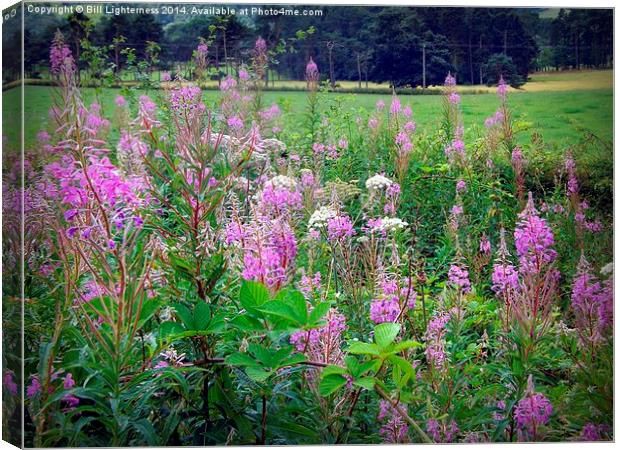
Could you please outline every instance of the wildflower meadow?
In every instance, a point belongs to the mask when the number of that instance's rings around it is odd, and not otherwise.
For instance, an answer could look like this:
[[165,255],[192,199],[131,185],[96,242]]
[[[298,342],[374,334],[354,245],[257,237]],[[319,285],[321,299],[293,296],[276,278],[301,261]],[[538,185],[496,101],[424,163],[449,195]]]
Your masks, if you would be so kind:
[[59,30],[48,48],[53,103],[47,119],[24,152],[22,186],[20,152],[3,150],[3,311],[5,359],[18,348],[9,338],[23,319],[24,375],[12,359],[3,367],[3,438],[15,436],[22,405],[18,386],[24,385],[24,439],[27,446],[159,446],[597,441],[613,440],[613,229],[610,187],[593,178],[584,148],[601,150],[608,167],[613,165],[611,149],[594,137],[556,148],[553,159],[542,151],[542,139],[515,117],[511,103],[513,92],[500,72],[493,85],[495,113],[466,128],[462,114],[471,96],[462,94],[452,72],[446,72],[431,127],[417,125],[416,96],[394,94],[367,110],[333,99],[323,76],[328,69],[309,56],[303,65],[304,89],[296,114],[266,99],[265,80],[274,50],[260,35],[238,70],[224,77],[211,101],[204,98],[213,51],[209,40],[196,40],[191,60],[193,79],[168,71],[148,87],[113,89],[113,105],[101,103],[101,89],[85,95],[71,43]]

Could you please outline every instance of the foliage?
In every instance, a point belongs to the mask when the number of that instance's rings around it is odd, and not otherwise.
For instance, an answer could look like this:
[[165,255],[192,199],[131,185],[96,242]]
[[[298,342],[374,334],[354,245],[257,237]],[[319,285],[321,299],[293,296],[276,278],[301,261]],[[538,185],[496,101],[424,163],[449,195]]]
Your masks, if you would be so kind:
[[[24,307],[27,443],[32,446],[81,446],[558,441],[613,439],[613,253],[611,248],[613,219],[603,207],[602,186],[587,184],[579,160],[568,150],[553,159],[536,135],[517,145],[530,126],[514,116],[507,85],[499,79],[495,113],[478,126],[466,128],[456,79],[448,72],[432,127],[416,123],[416,110],[395,94],[368,111],[326,94],[320,84],[322,65],[304,61],[308,105],[296,119],[285,102],[269,104],[263,90],[267,69],[279,51],[258,37],[244,65],[222,80],[218,97],[209,103],[199,85],[178,77],[162,82],[152,97],[133,89],[115,97],[113,110],[85,102],[78,78],[79,60],[96,70],[100,52],[82,38],[84,59],[76,59],[62,33],[55,34],[50,53],[50,68],[56,87],[50,129],[37,132],[37,145],[26,152],[23,192],[19,187],[21,161],[6,160],[4,178],[3,296],[9,299],[2,313],[7,325]],[[140,54],[126,48],[124,65],[141,74],[149,72],[162,56],[154,40]],[[18,409],[15,360],[6,360],[3,379],[5,418]],[[194,66],[205,71],[214,59],[206,39],[191,52]],[[19,299],[19,245],[22,228],[26,241],[24,300]],[[23,229],[17,214],[23,198],[27,219]],[[579,145],[605,145],[592,137]],[[297,37],[312,40],[314,33]]]

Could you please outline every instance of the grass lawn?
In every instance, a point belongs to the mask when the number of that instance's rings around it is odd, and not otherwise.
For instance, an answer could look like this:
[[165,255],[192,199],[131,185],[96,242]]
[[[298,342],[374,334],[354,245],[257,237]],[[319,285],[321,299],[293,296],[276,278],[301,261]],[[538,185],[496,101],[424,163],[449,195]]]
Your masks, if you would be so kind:
[[[611,88],[590,90],[553,90],[553,86],[582,82],[579,77],[573,77],[574,81],[570,81],[560,74],[535,76],[534,81],[538,87],[549,82],[551,90],[522,90],[513,92],[508,98],[516,117],[527,122],[548,141],[564,146],[576,141],[580,134],[573,124],[589,129],[603,139],[611,140],[613,136],[613,92]],[[48,111],[52,101],[51,96],[52,88],[43,86],[25,86],[26,111],[26,141],[30,146],[36,142],[36,132],[48,127]],[[422,131],[439,124],[441,109],[441,96],[433,95],[402,96],[401,101],[412,106],[414,117]],[[491,94],[466,95],[462,96],[462,108],[465,127],[482,126],[485,118],[494,113],[498,105],[497,96]],[[19,137],[19,88],[3,92],[3,111],[4,125],[3,133],[14,143]],[[265,92],[265,100],[269,103],[278,102],[289,115],[300,116],[306,104],[306,92],[273,92]],[[372,109],[379,98],[389,103],[390,96],[373,94],[331,94],[325,94],[323,105],[331,101],[342,101],[352,108]],[[121,92],[117,89],[105,89],[101,100],[107,116],[114,109],[114,97]],[[206,103],[212,104],[217,100],[218,92],[206,90],[204,94]],[[87,104],[94,100],[94,89],[84,89]],[[165,92],[155,91],[150,94],[155,98]]]

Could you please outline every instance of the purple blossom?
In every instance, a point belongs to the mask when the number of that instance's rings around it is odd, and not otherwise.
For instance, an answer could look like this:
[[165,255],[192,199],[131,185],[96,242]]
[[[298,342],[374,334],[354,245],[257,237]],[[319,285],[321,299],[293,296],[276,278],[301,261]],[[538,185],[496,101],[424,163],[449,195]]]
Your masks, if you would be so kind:
[[520,260],[520,270],[529,273],[539,273],[544,265],[551,263],[555,260],[557,253],[551,248],[554,244],[554,237],[552,232],[545,219],[539,216],[534,204],[531,192],[530,191],[528,202],[524,210],[519,215],[519,221],[516,226],[514,234],[515,244]]
[[505,102],[508,89],[508,87],[505,82],[502,75],[500,77],[497,88],[497,94],[499,98],[503,101]]
[[404,126],[404,130],[408,133],[414,133],[416,129],[416,123],[413,121],[407,121]]
[[459,429],[456,422],[452,420],[448,423],[442,424],[437,420],[432,418],[427,420],[426,429],[427,432],[434,442],[439,443],[448,443],[453,442],[453,440],[459,432]]
[[355,233],[352,222],[348,216],[344,215],[345,216],[338,216],[328,219],[327,224],[328,239],[333,242],[341,242],[354,235]]
[[38,394],[41,390],[41,385],[38,376],[34,375],[31,379],[31,382],[26,391],[26,397],[31,398]]
[[222,80],[220,84],[220,91],[224,92],[231,91],[237,86],[237,82],[232,76],[228,76]]
[[390,114],[395,115],[396,115],[401,112],[401,103],[399,99],[395,96],[393,96],[390,107]]
[[380,409],[377,418],[380,421],[386,420],[379,430],[379,434],[383,437],[384,443],[402,443],[406,442],[408,430],[408,427],[400,414],[396,409],[391,401],[381,400],[379,406]]
[[514,416],[518,427],[523,434],[531,439],[536,439],[538,428],[548,423],[553,411],[553,407],[549,400],[541,393],[529,392],[515,405]]
[[196,48],[197,53],[203,56],[203,57],[207,55],[208,53],[208,47],[206,43],[202,42]]
[[204,111],[205,107],[203,103],[201,103],[202,95],[201,89],[196,86],[184,86],[170,91],[170,104],[172,109],[176,112]]
[[62,72],[71,73],[75,70],[75,63],[71,51],[64,41],[64,37],[60,31],[57,31],[54,37],[52,45],[50,49],[50,70],[52,74],[57,75]]
[[343,364],[344,360],[344,356],[341,350],[342,334],[347,329],[345,316],[339,313],[337,309],[331,308],[325,316],[325,320],[326,324],[324,326],[306,331],[299,331],[292,334],[290,338],[290,343],[295,346],[297,352],[305,352],[310,359],[329,364]]
[[266,42],[262,37],[258,37],[255,43],[255,51],[258,53],[264,53],[267,51],[267,47]]
[[479,246],[479,252],[485,255],[489,255],[491,252],[491,244],[485,234],[483,234],[480,241]]
[[400,313],[399,296],[391,296],[387,298],[377,299],[373,300],[370,307],[370,318],[375,323],[394,322],[398,317]]
[[318,82],[319,78],[319,74],[317,65],[313,60],[311,57],[306,66],[306,78],[309,83],[314,83]]
[[451,92],[448,97],[448,101],[452,104],[455,105],[460,103],[460,95],[456,92]]
[[492,280],[492,290],[497,294],[506,292],[510,289],[517,290],[519,285],[519,273],[513,265],[509,264],[496,263],[493,267]]
[[444,84],[444,86],[449,87],[457,86],[456,85],[456,80],[451,74],[449,72],[445,79]]
[[441,370],[446,362],[445,343],[443,338],[445,333],[445,328],[450,319],[450,315],[446,313],[440,313],[429,321],[424,338],[426,342],[426,358],[429,365],[437,370]]
[[243,129],[244,125],[242,120],[237,116],[233,116],[229,118],[228,117],[227,123],[228,127],[236,131]]
[[18,387],[14,380],[13,373],[12,371],[7,371],[4,373],[3,380],[3,385],[11,395],[17,395],[18,389]]
[[452,264],[450,268],[448,274],[448,280],[451,285],[455,287],[461,289],[462,293],[467,293],[471,291],[471,284],[469,278],[469,274],[467,268],[456,264]]
[[571,298],[571,305],[575,315],[575,323],[582,346],[587,347],[599,344],[605,337],[613,322],[613,292],[611,282],[602,283],[593,276],[591,267],[582,254],[573,284]]
[[567,185],[566,189],[567,195],[568,197],[579,194],[579,182],[576,176],[576,166],[575,162],[570,153],[568,153],[565,159],[565,167],[568,177]]
[[119,95],[117,95],[115,99],[115,102],[116,106],[121,107],[122,107],[126,106],[127,102],[125,98],[123,96]]
[[604,424],[596,425],[592,423],[586,423],[583,427],[581,432],[580,439],[582,441],[598,441],[605,440],[604,433],[608,430],[608,426]]

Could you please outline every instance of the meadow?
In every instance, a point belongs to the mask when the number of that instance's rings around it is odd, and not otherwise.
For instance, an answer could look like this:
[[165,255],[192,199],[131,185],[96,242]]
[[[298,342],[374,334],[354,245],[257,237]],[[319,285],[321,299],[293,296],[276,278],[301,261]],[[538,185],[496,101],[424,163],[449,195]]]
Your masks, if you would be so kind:
[[[546,141],[559,145],[566,145],[579,139],[585,129],[610,142],[613,135],[613,83],[611,71],[583,71],[575,72],[534,74],[531,80],[520,90],[511,89],[511,103],[516,119],[525,122],[532,130],[541,134]],[[38,128],[49,120],[47,112],[52,102],[52,88],[45,86],[26,86],[25,91],[27,117],[25,135],[27,144],[32,144]],[[495,112],[496,98],[492,88],[484,86],[464,87],[463,92],[474,91],[490,91],[485,94],[468,94],[462,108],[464,124],[469,128],[481,125],[483,119]],[[441,95],[413,95],[404,97],[414,110],[418,123],[425,128],[437,125],[437,112],[441,109]],[[305,105],[306,93],[290,91],[275,92],[270,91],[265,93],[266,102],[276,102],[293,121],[301,115]],[[343,103],[352,109],[361,108],[367,111],[371,110],[378,100],[389,101],[390,94],[344,94],[330,93],[325,95],[326,100],[323,104]],[[11,89],[4,93],[3,114],[7,121],[6,134],[13,139],[19,128],[12,124],[18,118],[20,89]],[[115,98],[121,90],[108,88],[102,90],[99,101],[107,112],[113,108]],[[218,100],[218,90],[205,90],[203,96],[206,103],[212,105]],[[95,89],[84,89],[84,99],[87,103],[95,100]],[[283,82],[282,85],[302,89],[306,84],[302,82]],[[146,93],[138,90],[136,95]],[[526,140],[528,136],[522,136],[521,140]],[[351,88],[357,85],[351,82]]]
[[[7,358],[3,366],[4,439],[13,440],[19,429],[12,421],[21,410],[18,385],[25,384],[25,445],[38,447],[157,446],[613,441],[613,170],[611,89],[512,91],[500,75],[491,93],[466,95],[448,73],[439,96],[336,94],[321,90],[319,68],[310,58],[305,68],[305,92],[263,91],[268,54],[265,41],[258,37],[250,60],[236,75],[223,80],[219,90],[202,90],[200,75],[208,66],[209,47],[201,41],[192,57],[197,80],[173,80],[152,91],[81,88],[77,80],[74,58],[59,31],[49,53],[55,87],[26,86],[26,146],[23,166],[17,150],[18,90],[4,92],[5,142],[3,156],[3,344]],[[22,320],[26,355],[22,381],[19,354]],[[538,82],[569,86],[565,75]],[[20,243],[25,242],[23,286],[20,277]]]

